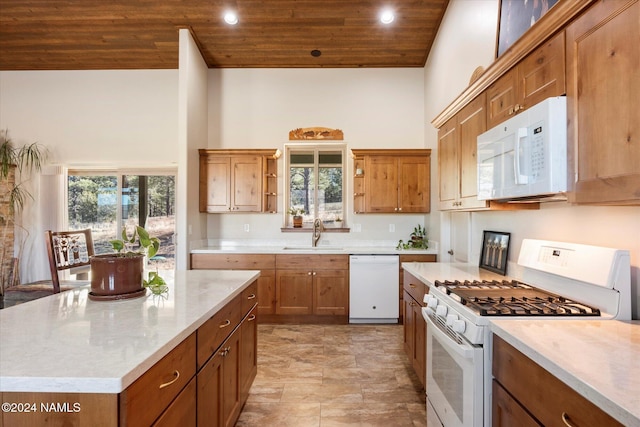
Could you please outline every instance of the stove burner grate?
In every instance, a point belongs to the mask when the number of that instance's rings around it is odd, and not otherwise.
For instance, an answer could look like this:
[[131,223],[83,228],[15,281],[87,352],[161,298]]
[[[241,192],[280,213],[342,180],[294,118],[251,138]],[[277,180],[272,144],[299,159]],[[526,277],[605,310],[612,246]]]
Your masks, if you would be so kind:
[[436,281],[435,286],[444,288],[445,292],[455,300],[472,309],[482,316],[600,316],[600,310],[591,306],[556,295],[530,285],[517,281],[470,281]]

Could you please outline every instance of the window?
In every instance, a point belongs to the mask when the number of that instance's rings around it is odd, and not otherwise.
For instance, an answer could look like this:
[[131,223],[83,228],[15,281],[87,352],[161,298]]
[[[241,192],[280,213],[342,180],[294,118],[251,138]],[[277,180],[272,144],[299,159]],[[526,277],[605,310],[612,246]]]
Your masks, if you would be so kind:
[[[322,220],[325,225],[332,224],[338,219],[342,220],[344,216],[344,209],[343,196],[344,190],[343,179],[345,148],[344,144],[334,144],[327,143],[311,145],[286,145],[287,173],[287,199],[286,212],[293,208],[303,210],[303,224],[310,226],[317,217]],[[286,226],[291,226],[291,215],[287,215]]]
[[143,225],[152,235],[160,238],[161,242],[160,252],[150,261],[149,267],[164,270],[171,270],[175,268],[175,246],[173,242],[173,236],[175,232],[175,177],[172,172],[156,171],[149,175],[114,172],[82,170],[84,171],[69,171],[67,183],[68,205],[68,225],[71,230],[91,228],[96,254],[113,253],[110,240],[121,237],[122,226],[126,226],[130,234],[134,225]]

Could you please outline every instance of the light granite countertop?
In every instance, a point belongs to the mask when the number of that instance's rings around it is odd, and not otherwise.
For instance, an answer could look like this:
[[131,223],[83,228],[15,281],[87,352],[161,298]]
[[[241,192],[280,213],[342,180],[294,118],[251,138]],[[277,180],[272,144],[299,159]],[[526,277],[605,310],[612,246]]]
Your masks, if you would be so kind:
[[190,250],[192,254],[264,254],[355,254],[393,255],[430,254],[438,254],[437,248],[422,250],[415,249],[399,250],[392,246],[367,246],[333,245],[329,246],[321,245],[314,247],[310,245],[303,245],[291,244],[293,245],[275,246],[208,246]]
[[[490,319],[489,324],[492,331],[548,371],[626,426],[640,427],[640,321],[544,319]],[[481,269],[476,265],[457,263],[403,263],[401,267],[428,285],[437,280],[501,280],[510,278]]]
[[120,393],[243,290],[260,275],[257,271],[227,271],[195,270],[175,272],[175,278],[167,278],[170,288],[166,297],[153,296],[148,292],[146,297],[109,302],[88,300],[88,287],[61,293],[0,310],[0,392],[49,392]]
[[490,330],[606,412],[625,426],[640,426],[640,321],[592,320],[492,320]]

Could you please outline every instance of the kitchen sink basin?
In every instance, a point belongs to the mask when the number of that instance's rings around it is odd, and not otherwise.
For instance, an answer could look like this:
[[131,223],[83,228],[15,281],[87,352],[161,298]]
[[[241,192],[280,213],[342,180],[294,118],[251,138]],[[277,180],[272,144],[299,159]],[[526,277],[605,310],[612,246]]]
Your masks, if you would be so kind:
[[301,251],[341,251],[345,248],[340,247],[330,246],[319,246],[315,247],[307,246],[285,246],[282,250]]

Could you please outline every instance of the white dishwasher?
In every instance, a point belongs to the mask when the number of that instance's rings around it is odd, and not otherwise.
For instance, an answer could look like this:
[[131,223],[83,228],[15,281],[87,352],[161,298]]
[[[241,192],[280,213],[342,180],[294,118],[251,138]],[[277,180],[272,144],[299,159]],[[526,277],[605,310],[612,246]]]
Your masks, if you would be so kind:
[[350,298],[349,323],[397,323],[399,316],[399,255],[350,255],[350,273],[349,292]]

